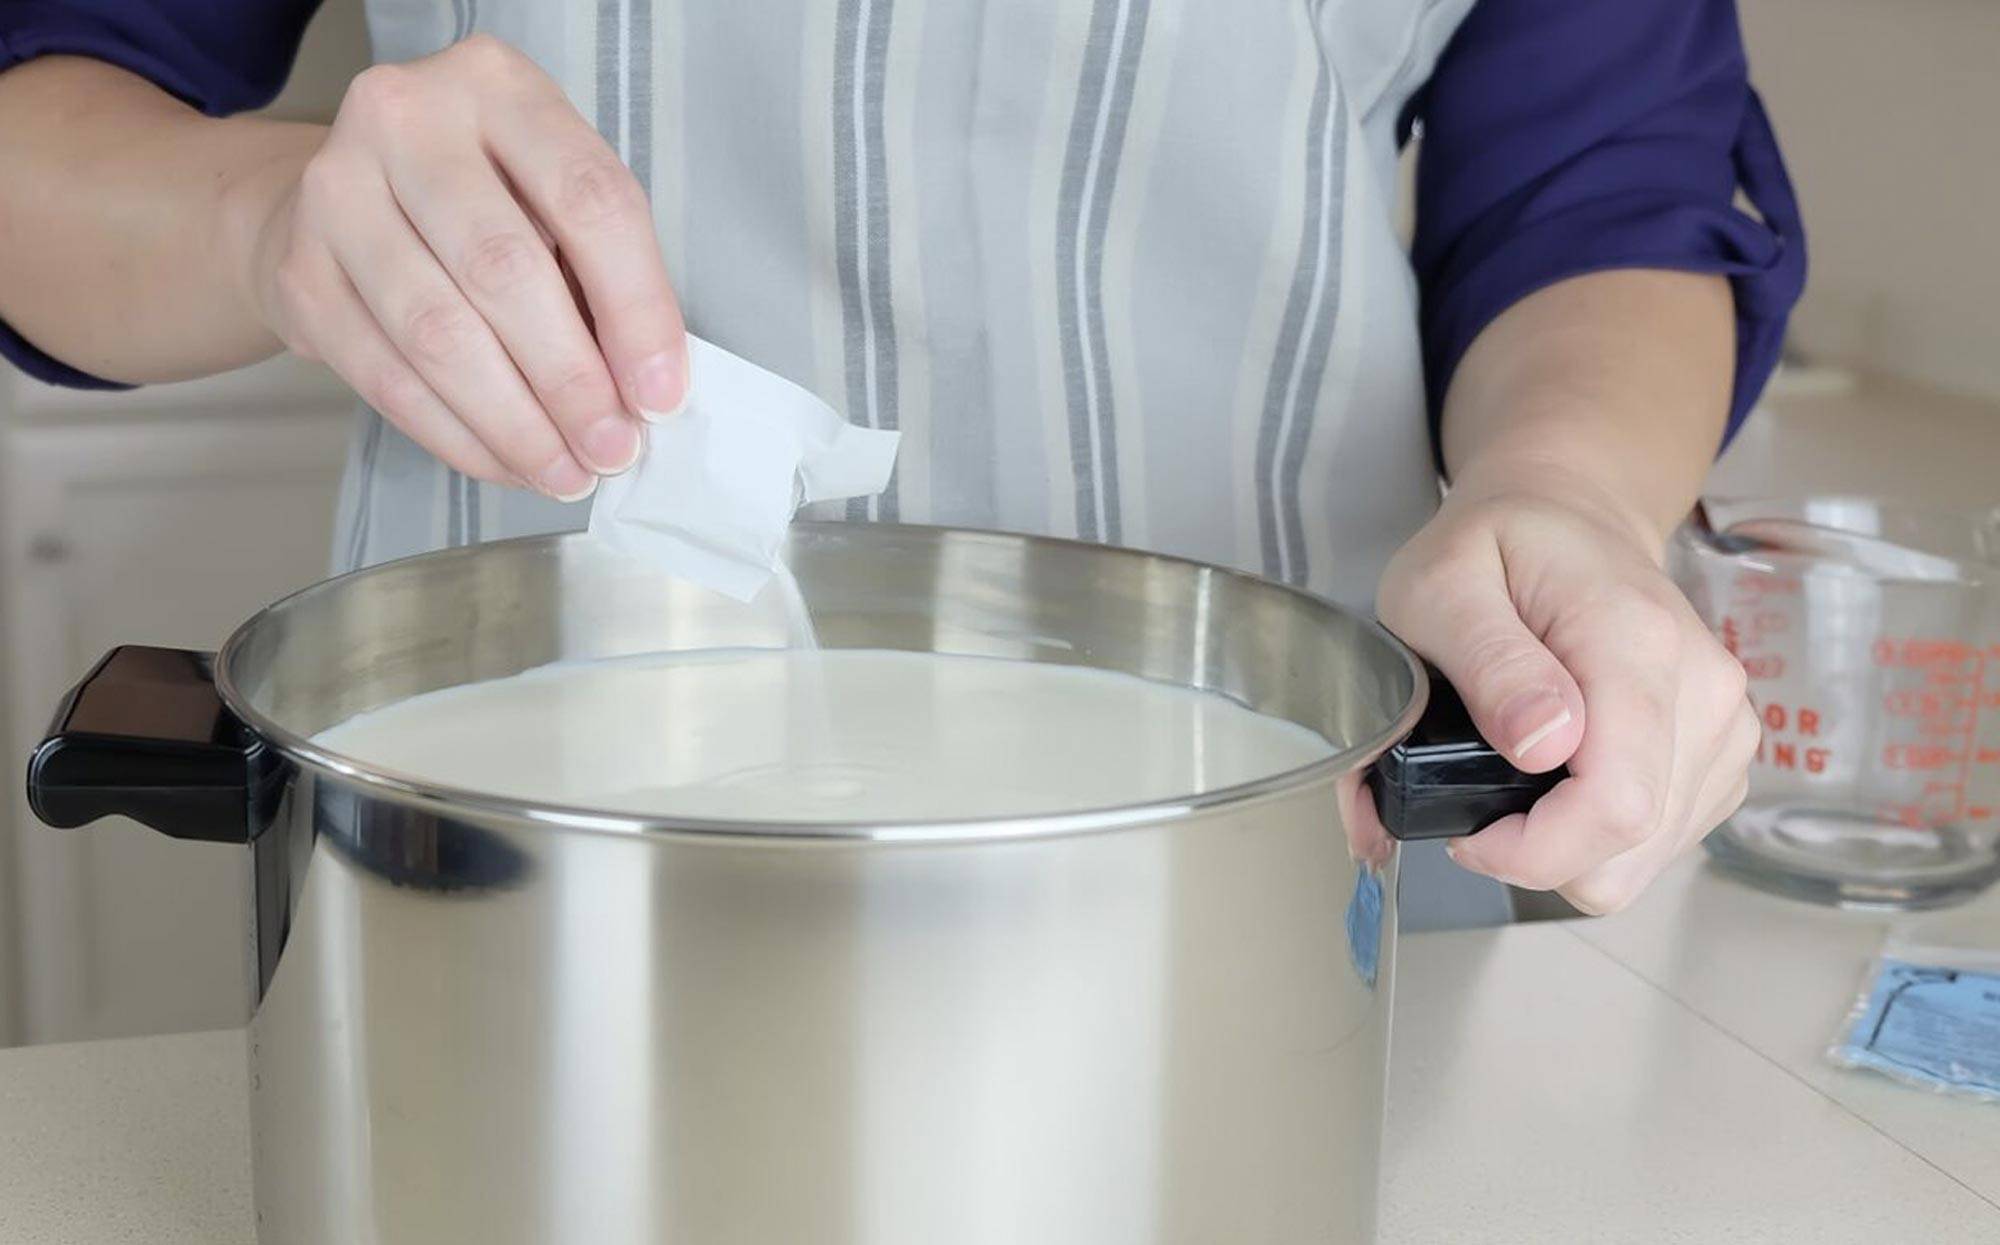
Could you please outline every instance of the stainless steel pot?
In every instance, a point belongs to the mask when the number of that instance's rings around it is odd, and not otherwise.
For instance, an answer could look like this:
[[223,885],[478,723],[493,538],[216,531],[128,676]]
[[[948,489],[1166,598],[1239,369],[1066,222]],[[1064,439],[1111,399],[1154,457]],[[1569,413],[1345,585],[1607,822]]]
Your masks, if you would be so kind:
[[68,698],[30,768],[30,800],[46,822],[73,826],[118,811],[173,835],[244,842],[256,922],[247,939],[256,1203],[267,1245],[620,1245],[655,1242],[853,1245],[1365,1242],[1372,1237],[1394,945],[1394,851],[1360,785],[1371,764],[1391,829],[1456,833],[1533,799],[1552,779],[1524,780],[1466,737],[1407,741],[1426,699],[1425,671],[1379,627],[1301,593],[1213,567],[1074,543],[942,529],[801,524],[790,555],[826,645],[961,653],[1097,666],[1217,691],[1322,732],[1342,749],[1334,759],[1236,788],[1172,802],[1044,817],[928,824],[777,825],[659,820],[534,805],[357,765],[310,742],[323,727],[412,695],[562,660],[784,642],[779,617],[652,574],[579,536],[514,541],[417,557],[316,585],[246,622],[216,657],[154,649],[118,649]]

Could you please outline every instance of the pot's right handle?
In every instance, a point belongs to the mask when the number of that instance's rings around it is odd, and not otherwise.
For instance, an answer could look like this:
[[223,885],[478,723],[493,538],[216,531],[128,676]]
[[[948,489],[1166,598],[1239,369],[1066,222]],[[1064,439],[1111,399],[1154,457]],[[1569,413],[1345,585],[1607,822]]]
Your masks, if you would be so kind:
[[1431,691],[1424,714],[1412,731],[1377,760],[1368,778],[1383,826],[1392,837],[1402,840],[1448,838],[1473,834],[1509,814],[1525,812],[1543,795],[1568,776],[1567,766],[1542,774],[1524,773],[1480,736],[1458,694],[1436,669],[1426,667]]
[[125,815],[173,838],[238,843],[248,842],[267,819],[283,776],[273,752],[226,707],[214,685],[212,655],[194,651],[123,645],[110,651],[63,700],[47,735],[31,756],[27,776],[28,802],[38,818],[52,827],[77,827],[110,815]]

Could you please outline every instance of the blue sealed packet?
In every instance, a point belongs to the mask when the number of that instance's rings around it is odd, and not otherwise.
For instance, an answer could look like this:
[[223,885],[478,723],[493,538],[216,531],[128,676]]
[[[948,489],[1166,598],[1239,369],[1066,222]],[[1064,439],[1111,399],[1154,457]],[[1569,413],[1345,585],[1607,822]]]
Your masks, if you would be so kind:
[[1874,1070],[1915,1086],[2000,1104],[2000,952],[1914,945],[1894,939],[1872,966],[1865,986],[1828,1056],[1842,1066]]

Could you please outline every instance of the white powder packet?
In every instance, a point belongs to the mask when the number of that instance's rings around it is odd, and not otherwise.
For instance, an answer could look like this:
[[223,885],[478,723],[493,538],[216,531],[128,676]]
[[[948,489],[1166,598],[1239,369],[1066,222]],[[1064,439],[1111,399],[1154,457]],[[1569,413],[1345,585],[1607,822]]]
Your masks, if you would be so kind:
[[811,502],[877,494],[888,485],[900,434],[852,425],[810,391],[690,334],[690,396],[684,411],[647,426],[645,447],[631,470],[601,482],[588,521],[591,534],[624,552],[741,601],[753,599],[781,567],[781,545],[798,507]]

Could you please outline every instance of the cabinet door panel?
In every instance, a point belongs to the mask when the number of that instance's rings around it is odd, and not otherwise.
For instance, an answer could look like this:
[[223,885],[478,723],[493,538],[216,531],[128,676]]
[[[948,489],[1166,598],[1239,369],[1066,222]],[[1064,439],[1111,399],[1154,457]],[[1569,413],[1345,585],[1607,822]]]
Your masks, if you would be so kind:
[[[323,576],[346,427],[344,416],[275,419],[249,428],[238,420],[132,425],[111,436],[99,427],[21,433],[11,455],[8,548],[18,573],[9,576],[10,700],[18,748],[32,747],[62,691],[111,646],[134,642],[213,650],[255,609]],[[248,864],[240,847],[172,841],[121,818],[66,832],[35,824],[17,795],[14,846],[19,981],[17,1040],[55,1041],[210,1028],[242,1023],[247,1008]]]

